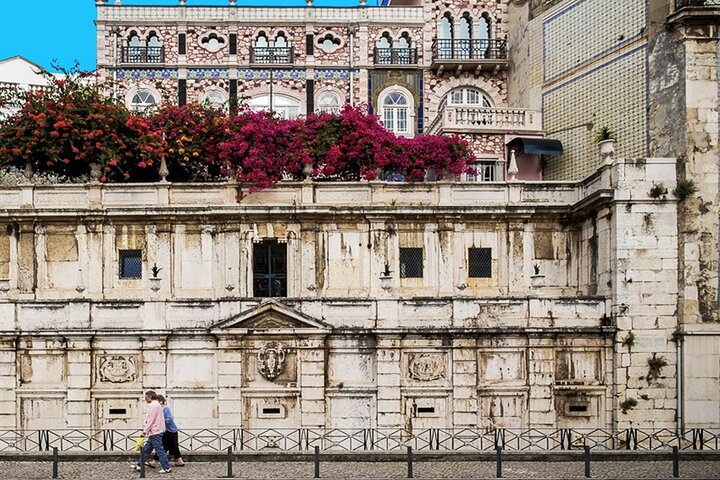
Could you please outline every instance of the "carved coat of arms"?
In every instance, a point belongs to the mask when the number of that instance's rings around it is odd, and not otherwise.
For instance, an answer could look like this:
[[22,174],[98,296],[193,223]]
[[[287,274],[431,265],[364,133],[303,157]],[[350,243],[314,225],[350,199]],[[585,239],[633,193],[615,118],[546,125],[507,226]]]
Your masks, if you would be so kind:
[[408,366],[410,377],[417,380],[424,381],[430,381],[439,379],[445,377],[445,365],[442,355],[421,354],[413,357],[410,361]]
[[278,342],[263,345],[257,354],[258,370],[261,375],[268,380],[272,380],[279,376],[283,372],[286,352],[282,344]]
[[123,356],[105,356],[101,358],[99,369],[100,380],[104,382],[117,383],[124,383],[136,381],[137,373],[136,362],[135,358],[131,356],[127,357]]

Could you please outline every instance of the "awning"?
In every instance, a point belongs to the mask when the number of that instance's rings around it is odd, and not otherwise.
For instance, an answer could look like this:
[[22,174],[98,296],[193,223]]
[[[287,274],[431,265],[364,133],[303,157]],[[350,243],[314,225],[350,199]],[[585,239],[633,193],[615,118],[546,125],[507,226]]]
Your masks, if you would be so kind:
[[521,137],[518,137],[509,142],[507,146],[513,149],[516,149],[517,153],[521,153],[537,155],[561,155],[563,152],[563,145],[559,140]]

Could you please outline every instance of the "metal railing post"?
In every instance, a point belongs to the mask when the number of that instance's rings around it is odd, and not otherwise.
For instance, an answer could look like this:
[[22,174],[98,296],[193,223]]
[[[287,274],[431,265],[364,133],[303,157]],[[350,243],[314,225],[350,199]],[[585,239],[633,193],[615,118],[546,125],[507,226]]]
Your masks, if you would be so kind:
[[407,478],[414,478],[413,471],[413,452],[412,447],[408,446],[407,449]]
[[314,450],[314,478],[320,478],[320,447],[315,445]]
[[584,462],[585,470],[584,472],[585,478],[591,478],[590,456],[590,446],[586,445],[584,447]]
[[673,478],[679,478],[679,451],[677,446],[673,446],[672,449],[672,472]]
[[142,448],[139,454],[140,477],[141,478],[145,478],[145,462],[143,456],[143,451]]
[[58,449],[57,447],[53,447],[52,464],[52,477],[53,479],[58,478]]
[[501,449],[496,447],[496,478],[502,478],[502,451]]
[[227,478],[233,478],[233,450],[231,445],[227,449]]

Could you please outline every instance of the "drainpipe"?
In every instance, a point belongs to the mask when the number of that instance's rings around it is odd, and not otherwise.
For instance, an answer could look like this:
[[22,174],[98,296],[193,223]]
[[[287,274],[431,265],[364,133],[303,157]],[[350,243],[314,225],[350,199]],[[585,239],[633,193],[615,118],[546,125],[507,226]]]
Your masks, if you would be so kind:
[[111,32],[113,35],[113,99],[117,100],[117,71],[118,59],[117,50],[118,44],[119,26],[111,26]]
[[680,333],[675,340],[676,340],[676,362],[677,366],[676,379],[676,390],[677,410],[676,431],[682,432],[684,430],[683,403],[683,383],[682,379],[683,373],[683,365],[682,361],[683,355],[683,341],[682,337],[683,333]]
[[356,30],[355,26],[351,25],[348,26],[349,42],[349,69],[350,67],[349,79],[350,87],[349,102],[351,106],[354,106],[354,54],[354,34]]

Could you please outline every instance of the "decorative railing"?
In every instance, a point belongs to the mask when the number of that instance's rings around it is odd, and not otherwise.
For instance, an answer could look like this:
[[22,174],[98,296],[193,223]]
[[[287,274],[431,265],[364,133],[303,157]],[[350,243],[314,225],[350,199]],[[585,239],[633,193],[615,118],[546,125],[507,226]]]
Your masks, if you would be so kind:
[[294,61],[294,47],[250,47],[250,63],[257,64],[292,64]]
[[123,46],[121,52],[121,63],[128,64],[163,64],[165,61],[164,46]]
[[507,44],[506,40],[489,39],[434,39],[432,46],[432,50],[433,60],[507,60]]
[[416,65],[418,62],[418,52],[417,48],[374,48],[374,63],[377,65]]
[[[720,451],[720,432],[706,429],[692,429],[677,431],[668,429],[651,431],[632,428],[615,431],[602,429],[499,429],[495,430],[430,428],[412,432],[405,429],[356,429],[352,430],[300,428],[296,429],[208,429],[179,432],[180,450],[191,452],[225,452],[229,447],[236,451],[270,451],[284,452],[311,451],[317,446],[324,451],[404,451],[408,446],[417,451],[556,451],[580,450],[587,446],[591,449],[653,451],[670,449]],[[28,452],[49,451],[56,447],[59,451],[112,452],[133,452],[140,430],[77,430],[0,430],[0,452]]]
[[508,108],[489,108],[466,106],[448,106],[442,109],[428,128],[428,133],[467,131],[474,132],[542,132],[542,116],[539,110]]
[[675,0],[675,6],[676,10],[687,7],[720,7],[720,0]]

